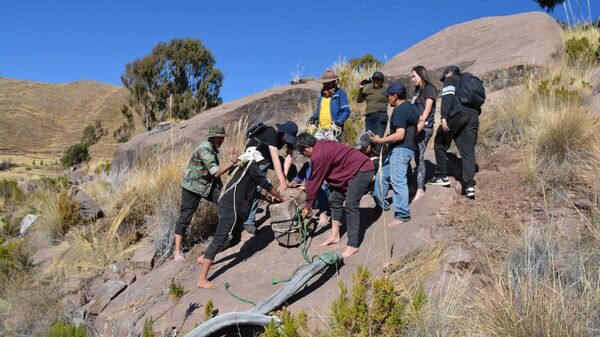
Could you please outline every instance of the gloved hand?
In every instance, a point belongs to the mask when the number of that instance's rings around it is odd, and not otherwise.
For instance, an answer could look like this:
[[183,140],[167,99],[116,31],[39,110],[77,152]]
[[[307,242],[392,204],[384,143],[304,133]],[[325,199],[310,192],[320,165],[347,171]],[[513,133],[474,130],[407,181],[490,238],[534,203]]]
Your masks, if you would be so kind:
[[311,116],[309,120],[309,124],[316,124],[318,120],[316,117],[312,116]]

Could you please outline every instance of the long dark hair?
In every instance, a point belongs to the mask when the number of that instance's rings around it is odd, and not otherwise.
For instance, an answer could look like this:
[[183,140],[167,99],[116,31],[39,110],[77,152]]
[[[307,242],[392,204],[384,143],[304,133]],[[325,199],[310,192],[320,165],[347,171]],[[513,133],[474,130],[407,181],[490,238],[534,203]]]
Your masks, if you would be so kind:
[[425,88],[428,84],[429,85],[433,87],[435,92],[437,92],[437,88],[436,86],[432,84],[432,82],[428,76],[426,68],[424,66],[418,65],[419,66],[415,66],[412,70],[413,71],[421,78],[422,85],[420,87],[414,88],[419,90],[419,93],[417,98],[416,101],[417,104],[421,104],[423,102],[425,94]]

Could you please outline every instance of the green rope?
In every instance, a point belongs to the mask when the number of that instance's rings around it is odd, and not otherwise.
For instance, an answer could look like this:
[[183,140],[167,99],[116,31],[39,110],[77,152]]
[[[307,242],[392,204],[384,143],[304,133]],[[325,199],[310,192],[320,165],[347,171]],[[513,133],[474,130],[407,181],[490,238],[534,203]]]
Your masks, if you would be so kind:
[[[296,213],[299,225],[298,230],[302,237],[302,241],[300,246],[301,252],[306,264],[300,266],[293,271],[289,278],[281,280],[272,279],[272,285],[289,282],[298,271],[307,265],[311,264],[317,258],[329,266],[333,265],[337,262],[338,258],[336,254],[332,252],[328,252],[318,255],[308,256],[308,225],[311,219],[302,219],[301,213],[298,207],[296,207]],[[230,286],[230,283],[225,283],[225,288],[228,293],[235,298],[243,302],[256,306],[256,303],[238,296],[229,290]]]
[[235,294],[231,291],[229,289],[231,285],[227,282],[224,285],[226,291],[233,297],[243,302],[256,306],[256,303],[247,299],[241,297]]
[[308,224],[310,221],[310,219],[306,219],[302,220],[302,217],[299,208],[296,208],[296,213],[298,221],[301,225],[299,227],[299,232],[302,236],[302,241],[300,247],[301,252],[306,264],[296,268],[289,278],[281,280],[272,279],[272,285],[275,285],[281,283],[289,282],[296,273],[302,268],[314,262],[315,258],[317,258],[324,263],[329,266],[334,265],[338,259],[337,255],[332,252],[328,252],[318,255],[314,255],[311,257],[308,256]]

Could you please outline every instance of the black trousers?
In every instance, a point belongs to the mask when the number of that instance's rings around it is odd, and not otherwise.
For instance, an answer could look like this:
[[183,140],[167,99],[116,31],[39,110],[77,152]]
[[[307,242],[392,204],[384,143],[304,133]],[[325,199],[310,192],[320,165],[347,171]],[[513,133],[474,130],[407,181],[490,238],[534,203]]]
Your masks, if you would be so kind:
[[462,111],[452,117],[448,118],[447,122],[450,130],[445,133],[440,126],[437,131],[435,138],[435,152],[437,171],[440,176],[448,176],[448,168],[447,166],[448,160],[447,152],[453,139],[460,153],[462,164],[462,180],[466,187],[473,187],[475,184],[474,178],[475,174],[475,146],[477,141],[479,124],[479,117],[477,111]]
[[[237,245],[241,240],[241,236],[243,229],[243,219],[239,219],[236,221],[233,217],[233,211],[223,210],[219,207],[219,222],[213,238],[209,246],[204,254],[204,258],[214,261],[216,254],[230,247]],[[228,236],[231,231],[231,238]]]
[[[176,223],[175,234],[182,236],[186,236],[185,235],[187,228],[191,222],[193,216],[197,209],[200,202],[203,197],[200,195],[184,188],[182,188],[182,193],[180,210],[180,214],[178,219]],[[213,183],[212,187],[206,200],[211,201],[209,202],[217,203],[220,193],[220,188],[217,183]]]
[[359,172],[348,182],[348,189],[346,193],[336,189],[332,189],[329,201],[333,220],[342,222],[345,210],[348,240],[348,246],[358,248],[361,240],[360,235],[361,231],[360,224],[360,219],[359,204],[363,195],[367,192],[374,175],[374,170],[367,172]]
[[[370,131],[377,135],[383,138],[383,136],[387,127],[388,122],[388,118],[387,111],[379,111],[365,116],[365,132]],[[378,153],[383,145],[380,144],[373,144],[374,151]]]

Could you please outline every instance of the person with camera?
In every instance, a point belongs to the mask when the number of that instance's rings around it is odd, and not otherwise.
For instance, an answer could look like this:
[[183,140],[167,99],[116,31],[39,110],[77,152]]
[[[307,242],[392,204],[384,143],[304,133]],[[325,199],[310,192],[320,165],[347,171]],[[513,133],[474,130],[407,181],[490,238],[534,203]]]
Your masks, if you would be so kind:
[[[358,103],[366,102],[365,119],[365,132],[371,131],[374,134],[382,138],[387,127],[388,119],[387,108],[388,104],[387,99],[384,95],[386,89],[384,85],[384,74],[378,71],[375,71],[370,78],[364,80],[359,83],[359,93],[357,99]],[[381,147],[379,144],[374,147],[374,151],[378,151]]]
[[344,123],[350,115],[350,107],[348,101],[347,95],[344,90],[337,86],[337,81],[338,77],[333,70],[328,69],[322,74],[320,82],[324,84],[316,104],[316,109],[309,121],[310,124],[316,124],[317,130],[315,137],[318,139],[324,139],[337,140],[342,133]]

